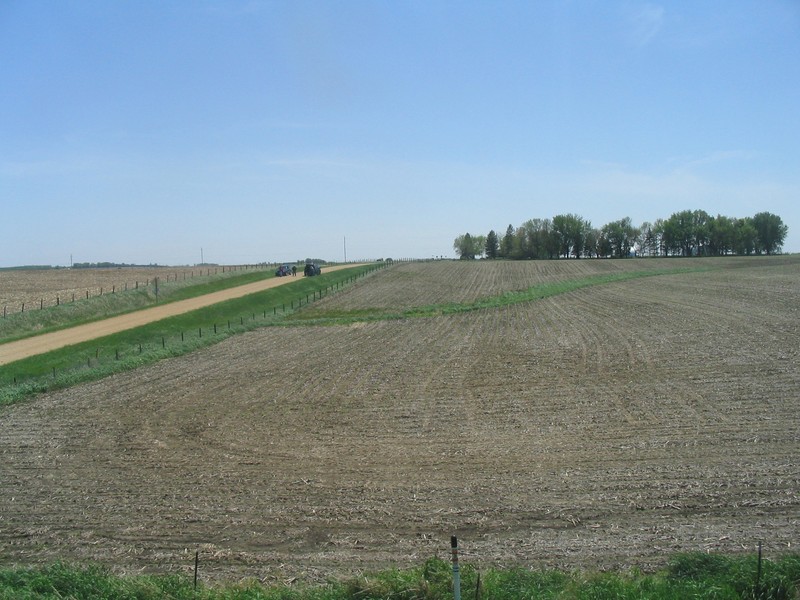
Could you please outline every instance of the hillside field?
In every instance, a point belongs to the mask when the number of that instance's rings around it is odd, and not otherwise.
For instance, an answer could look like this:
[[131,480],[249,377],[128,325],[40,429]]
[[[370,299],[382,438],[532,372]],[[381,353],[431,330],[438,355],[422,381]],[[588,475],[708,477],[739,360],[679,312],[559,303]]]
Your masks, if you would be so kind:
[[434,555],[448,556],[450,535],[459,535],[463,562],[475,565],[578,568],[659,568],[677,551],[753,552],[760,541],[767,557],[798,550],[800,527],[800,256],[726,259],[667,259],[498,262],[435,262],[394,264],[302,310],[305,317],[388,312],[446,303],[464,303],[549,282],[579,279],[601,273],[651,271],[658,274],[508,305],[434,317],[368,320],[267,328],[236,336],[198,352],[0,409],[0,565],[18,565],[67,561],[97,561],[121,573],[191,573],[199,549],[201,576],[207,579],[320,580],[379,568],[411,566]]

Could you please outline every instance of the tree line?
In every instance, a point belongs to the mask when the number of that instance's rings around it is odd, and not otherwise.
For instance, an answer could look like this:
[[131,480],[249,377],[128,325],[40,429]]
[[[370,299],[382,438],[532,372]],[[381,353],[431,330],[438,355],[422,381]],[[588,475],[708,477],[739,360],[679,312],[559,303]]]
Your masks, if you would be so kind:
[[667,219],[661,219],[635,226],[629,216],[609,223],[597,229],[587,220],[575,214],[562,214],[549,219],[530,219],[517,228],[510,224],[501,238],[493,229],[486,235],[461,234],[454,240],[453,247],[460,259],[473,259],[477,257],[513,259],[596,258],[622,258],[634,256],[703,256],[775,254],[781,251],[788,229],[779,216],[766,212],[760,212],[752,217],[736,218],[719,215],[715,217],[702,210],[685,210],[673,214]]

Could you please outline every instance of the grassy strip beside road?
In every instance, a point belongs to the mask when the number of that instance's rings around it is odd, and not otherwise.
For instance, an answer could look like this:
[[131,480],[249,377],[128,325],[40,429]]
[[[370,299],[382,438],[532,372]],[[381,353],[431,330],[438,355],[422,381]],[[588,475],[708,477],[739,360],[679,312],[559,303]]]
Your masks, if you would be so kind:
[[[461,567],[461,597],[465,600],[489,599],[498,600],[542,599],[563,600],[581,599],[612,600],[674,600],[688,598],[700,600],[797,600],[800,575],[800,555],[793,554],[759,564],[756,556],[731,557],[701,553],[675,555],[664,571],[653,574],[608,572],[600,573],[518,569],[488,569],[480,573],[468,563]],[[256,580],[210,587],[200,583],[196,588],[189,577],[175,575],[119,577],[98,566],[80,567],[61,564],[30,569],[18,568],[0,570],[0,597],[30,600],[46,600],[58,598],[80,598],[86,600],[116,598],[191,600],[347,600],[389,598],[428,600],[450,600],[453,596],[452,570],[448,562],[432,557],[420,567],[404,570],[394,569],[337,582],[315,585],[265,585]]]
[[0,405],[13,403],[39,392],[68,387],[81,382],[97,380],[116,372],[131,370],[167,357],[178,356],[220,341],[232,335],[265,326],[278,324],[295,311],[321,297],[341,289],[355,279],[377,269],[381,265],[366,265],[332,272],[310,278],[300,277],[288,284],[213,305],[139,327],[14,362],[0,367]]

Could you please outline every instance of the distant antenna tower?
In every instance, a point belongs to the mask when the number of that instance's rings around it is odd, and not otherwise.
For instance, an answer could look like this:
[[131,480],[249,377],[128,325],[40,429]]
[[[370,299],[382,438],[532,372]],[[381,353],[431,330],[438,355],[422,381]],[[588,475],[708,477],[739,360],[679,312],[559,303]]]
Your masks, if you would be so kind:
[[344,257],[344,261],[345,263],[347,262],[346,249],[346,235],[343,240]]

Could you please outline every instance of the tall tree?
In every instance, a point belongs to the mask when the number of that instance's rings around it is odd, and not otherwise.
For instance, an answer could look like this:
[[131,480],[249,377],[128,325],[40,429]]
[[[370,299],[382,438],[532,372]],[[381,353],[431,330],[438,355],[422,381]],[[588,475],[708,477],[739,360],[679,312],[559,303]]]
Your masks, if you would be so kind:
[[498,258],[499,252],[499,242],[497,234],[494,230],[490,230],[485,239],[485,253],[486,257],[490,259],[494,259]]
[[734,237],[734,249],[736,254],[745,255],[750,255],[755,252],[758,240],[758,233],[754,225],[752,217],[744,217],[746,218],[736,220],[734,226],[735,230]]
[[552,220],[552,230],[553,242],[559,256],[569,257],[570,255],[579,258],[583,254],[587,235],[591,228],[591,224],[583,218],[573,214],[567,214],[565,215],[557,215]]
[[708,250],[710,234],[710,230],[712,217],[706,212],[702,210],[696,210],[692,212],[692,219],[693,243],[695,250],[695,254],[700,255],[704,255],[708,254]]
[[640,231],[632,223],[630,217],[626,217],[610,223],[604,226],[601,233],[602,237],[608,242],[604,245],[606,251],[610,251],[610,254],[604,254],[622,258],[630,256],[631,252],[635,245]]
[[732,252],[735,247],[735,227],[734,220],[721,214],[716,217],[711,219],[709,225],[709,253],[715,255],[726,255]]
[[784,242],[789,228],[784,224],[779,216],[766,212],[761,212],[752,217],[752,223],[757,233],[757,242],[756,253],[774,254],[780,251]]
[[672,254],[679,254],[683,256],[693,256],[695,249],[695,242],[694,219],[693,212],[689,210],[685,210],[677,213],[673,213],[664,223],[664,243],[667,253]]
[[454,240],[453,247],[461,260],[474,260],[477,255],[481,255],[483,252],[485,241],[484,236],[473,236],[467,232],[466,234],[460,235]]
[[504,258],[514,258],[513,254],[514,246],[515,229],[510,223],[507,228],[504,236],[500,243],[500,255]]

